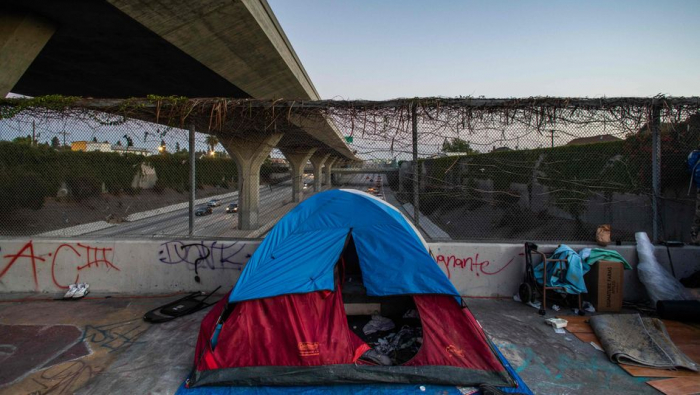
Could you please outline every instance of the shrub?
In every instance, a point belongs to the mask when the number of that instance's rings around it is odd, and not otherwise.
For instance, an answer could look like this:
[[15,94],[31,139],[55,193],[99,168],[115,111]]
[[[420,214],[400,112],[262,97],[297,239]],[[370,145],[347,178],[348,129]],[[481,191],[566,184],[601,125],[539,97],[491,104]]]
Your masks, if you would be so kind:
[[99,196],[101,193],[101,181],[92,175],[69,175],[66,180],[66,182],[70,190],[73,199],[78,202],[91,197]]
[[38,174],[31,172],[18,171],[11,174],[4,172],[0,172],[0,185],[3,185],[0,189],[0,209],[4,214],[18,208],[29,208],[34,210],[38,210],[43,206],[45,197],[47,196],[47,189],[45,188],[41,178]]

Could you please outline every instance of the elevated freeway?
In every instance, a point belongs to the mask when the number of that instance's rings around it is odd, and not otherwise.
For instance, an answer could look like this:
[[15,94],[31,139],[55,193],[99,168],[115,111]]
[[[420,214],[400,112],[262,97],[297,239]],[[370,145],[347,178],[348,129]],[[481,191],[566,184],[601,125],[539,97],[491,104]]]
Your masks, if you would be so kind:
[[[319,95],[266,0],[221,1],[217,0],[160,0],[156,2],[147,0],[5,0],[0,5],[0,98],[10,92],[30,96],[53,94],[115,99],[150,95],[268,99],[319,100]],[[321,169],[329,171],[332,165],[357,159],[332,120],[298,118],[291,121],[297,126],[278,133],[256,130],[220,130],[216,134],[238,166],[240,205],[238,228],[255,230],[259,225],[259,167],[273,148],[279,148],[289,160],[292,170],[292,200],[300,201],[303,167],[311,160],[318,181],[314,188],[320,189]]]

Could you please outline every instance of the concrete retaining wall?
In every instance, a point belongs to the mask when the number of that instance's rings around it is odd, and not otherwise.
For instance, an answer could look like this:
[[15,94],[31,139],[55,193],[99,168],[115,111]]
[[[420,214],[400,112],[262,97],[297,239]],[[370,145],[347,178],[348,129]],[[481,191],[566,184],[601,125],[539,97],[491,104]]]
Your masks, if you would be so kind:
[[[261,241],[253,240],[223,241],[181,240],[58,240],[0,239],[0,292],[34,292],[59,293],[73,282],[88,282],[94,292],[135,293],[167,293],[179,291],[211,290],[220,285],[228,290],[238,278],[243,267]],[[516,292],[524,274],[523,246],[519,244],[445,242],[430,244],[431,250],[439,266],[449,277],[461,294],[468,297],[510,297]],[[677,276],[682,278],[700,269],[700,247],[687,247],[670,249]],[[625,297],[629,300],[644,298],[644,290],[637,278],[636,270],[625,272]],[[612,246],[619,252],[635,267],[638,262],[635,246]],[[668,269],[668,257],[664,247],[656,247],[656,258]],[[393,266],[390,257],[379,260],[390,270],[402,270]],[[195,282],[194,264],[198,260],[200,283]],[[550,252],[557,246],[541,244],[539,249]],[[577,250],[586,245],[570,245]]]

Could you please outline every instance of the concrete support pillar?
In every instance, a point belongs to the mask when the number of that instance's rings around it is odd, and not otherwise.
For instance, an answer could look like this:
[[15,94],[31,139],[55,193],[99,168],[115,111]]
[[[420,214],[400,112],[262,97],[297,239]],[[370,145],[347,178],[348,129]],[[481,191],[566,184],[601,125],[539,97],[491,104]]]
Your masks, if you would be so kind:
[[314,192],[320,192],[322,184],[322,169],[324,166],[330,155],[331,154],[314,154],[310,159],[313,166],[314,176]]
[[318,148],[291,149],[287,148],[288,149],[280,149],[289,162],[292,178],[292,192],[293,202],[301,202],[303,199],[303,183],[304,169],[306,164]]
[[324,183],[328,188],[332,188],[332,182],[331,177],[333,164],[334,165],[338,160],[337,156],[336,158],[332,158],[328,159],[325,165],[325,175],[324,173],[325,178]]
[[232,137],[218,136],[220,141],[237,164],[238,176],[238,229],[245,230],[253,230],[259,227],[259,195],[260,173],[261,166],[272,150],[282,137],[282,134],[264,135],[252,135],[243,137]]
[[4,98],[13,88],[55,32],[55,27],[47,21],[33,15],[21,13],[1,13],[0,18],[0,98]]

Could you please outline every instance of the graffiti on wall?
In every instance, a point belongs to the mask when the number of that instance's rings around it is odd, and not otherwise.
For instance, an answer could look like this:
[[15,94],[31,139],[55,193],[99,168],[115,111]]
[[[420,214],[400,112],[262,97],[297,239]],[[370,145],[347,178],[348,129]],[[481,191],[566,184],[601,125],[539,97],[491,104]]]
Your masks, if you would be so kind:
[[[30,269],[33,277],[35,288],[39,290],[39,279],[37,273],[39,265],[46,266],[50,265],[52,281],[57,288],[67,289],[70,284],[79,282],[81,272],[93,269],[101,269],[107,272],[112,270],[121,271],[112,261],[113,257],[113,248],[99,247],[84,243],[63,243],[47,251],[37,251],[31,239],[25,244],[14,253],[5,253],[1,255],[0,266],[0,280],[9,273],[14,266],[15,270]],[[59,277],[70,279],[59,280]]]
[[437,255],[436,260],[438,264],[445,268],[448,278],[451,278],[453,272],[456,271],[466,270],[476,275],[477,277],[482,275],[489,276],[497,275],[506,269],[515,260],[515,256],[504,264],[501,264],[487,260],[481,260],[478,253],[471,256],[441,255]]
[[213,241],[209,242],[205,241],[198,242],[188,241],[172,241],[161,244],[159,252],[159,261],[170,265],[185,264],[191,270],[195,270],[195,263],[199,270],[205,269],[216,270],[235,270],[240,271],[251,255],[245,251],[246,244],[241,242],[225,242]]

